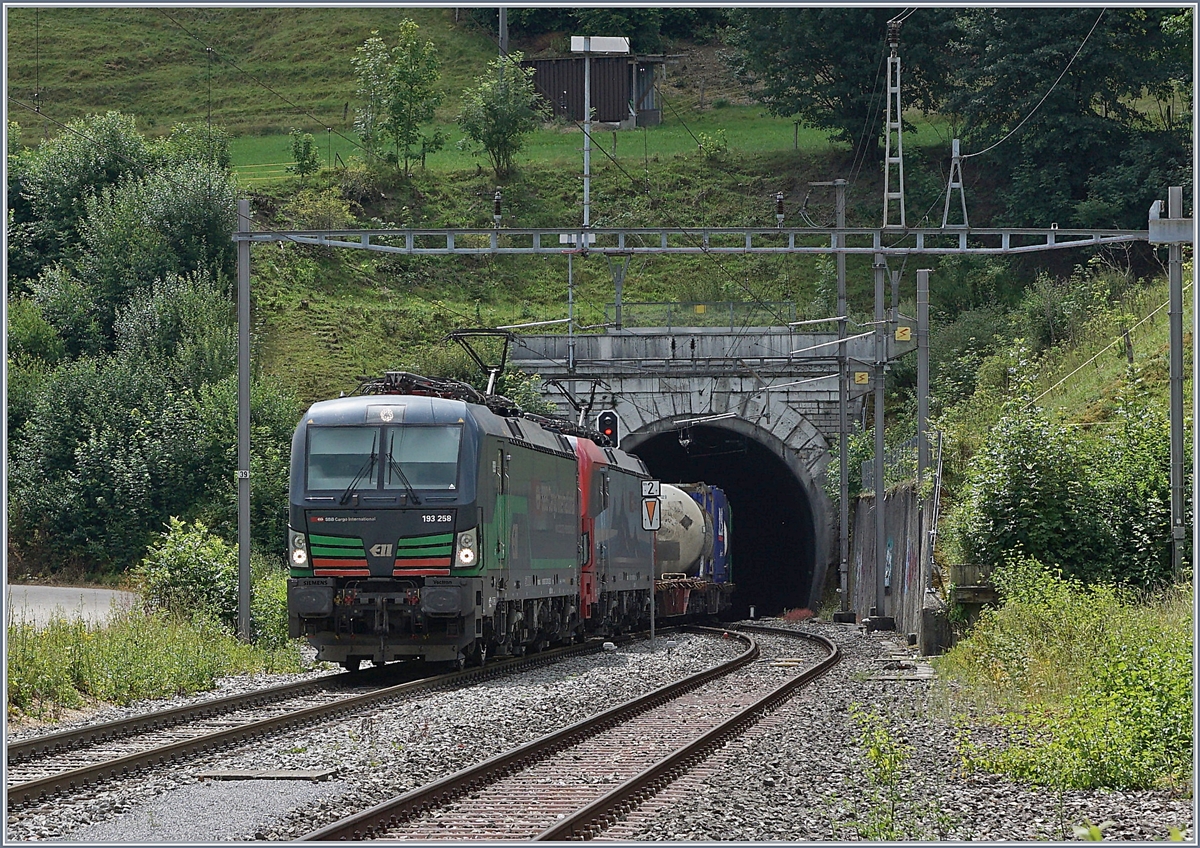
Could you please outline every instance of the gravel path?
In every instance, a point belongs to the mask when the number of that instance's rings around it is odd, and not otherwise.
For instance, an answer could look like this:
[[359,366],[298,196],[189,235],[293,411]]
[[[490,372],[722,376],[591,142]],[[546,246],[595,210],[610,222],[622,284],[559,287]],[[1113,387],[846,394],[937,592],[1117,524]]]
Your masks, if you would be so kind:
[[[867,783],[853,707],[885,716],[892,735],[910,747],[898,784],[899,795],[890,840],[1071,840],[1071,826],[1084,820],[1114,822],[1103,833],[1107,840],[1163,840],[1173,825],[1190,841],[1194,832],[1193,803],[1158,792],[1051,792],[960,769],[956,732],[931,699],[929,680],[872,680],[896,636],[864,633],[853,627],[807,622],[793,626],[827,635],[841,646],[844,659],[828,676],[719,751],[691,783],[676,786],[667,803],[651,805],[612,832],[608,838],[654,841],[846,841],[866,838],[885,823],[871,817],[880,791]],[[291,734],[187,764],[175,773],[133,777],[71,807],[50,804],[9,814],[5,841],[54,839],[75,842],[203,842],[294,839],[333,820],[712,664],[740,650],[739,644],[681,634],[671,650],[660,637],[655,651],[643,643],[456,692],[439,693],[306,733]],[[336,769],[328,780],[200,780],[197,772],[233,770]]]

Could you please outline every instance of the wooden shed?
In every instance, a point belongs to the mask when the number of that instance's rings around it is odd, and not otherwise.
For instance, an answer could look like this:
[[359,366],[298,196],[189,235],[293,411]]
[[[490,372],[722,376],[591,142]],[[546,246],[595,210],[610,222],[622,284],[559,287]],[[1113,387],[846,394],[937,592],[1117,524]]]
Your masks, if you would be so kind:
[[[593,56],[591,60],[591,101],[594,121],[618,124],[623,128],[653,126],[661,123],[661,110],[655,89],[667,57],[657,56]],[[582,55],[557,58],[524,60],[521,65],[535,69],[534,83],[553,111],[554,116],[574,121],[584,121],[584,103],[585,59]]]

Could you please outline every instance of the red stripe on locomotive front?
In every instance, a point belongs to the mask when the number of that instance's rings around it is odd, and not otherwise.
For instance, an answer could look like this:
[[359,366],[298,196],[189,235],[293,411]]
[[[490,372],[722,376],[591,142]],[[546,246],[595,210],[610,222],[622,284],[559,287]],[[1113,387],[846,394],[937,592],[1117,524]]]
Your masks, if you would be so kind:
[[317,568],[342,568],[363,569],[367,568],[366,562],[362,559],[351,559],[323,558],[313,557],[313,566]]

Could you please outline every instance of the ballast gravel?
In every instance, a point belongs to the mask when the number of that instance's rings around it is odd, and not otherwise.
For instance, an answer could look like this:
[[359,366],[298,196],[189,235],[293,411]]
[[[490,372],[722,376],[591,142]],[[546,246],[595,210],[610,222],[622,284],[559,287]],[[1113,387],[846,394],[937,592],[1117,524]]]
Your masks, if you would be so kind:
[[[7,819],[7,841],[62,840],[73,842],[207,842],[293,839],[350,814],[686,676],[711,667],[746,649],[739,640],[677,634],[654,643],[634,642],[595,655],[580,657],[457,690],[427,694],[416,700],[389,705],[305,731],[282,734],[257,743],[194,760],[171,772],[155,771],[136,775],[118,784],[106,784],[93,796],[68,804],[52,802],[15,811]],[[302,771],[334,769],[335,774],[326,781],[205,780],[195,775],[218,771]],[[214,798],[220,811],[217,823],[212,813]]]
[[[827,636],[840,646],[843,660],[830,673],[712,756],[721,759],[659,809],[629,819],[615,838],[642,841],[808,841],[905,840],[1072,841],[1074,824],[1106,822],[1105,840],[1163,841],[1173,826],[1194,842],[1194,801],[1161,792],[1053,792],[962,768],[961,737],[926,678],[874,679],[877,672],[897,672],[888,658],[901,649],[895,634],[869,633],[851,625],[767,620],[758,623],[793,627]],[[676,634],[652,647],[638,643],[452,692],[438,693],[187,763],[171,772],[154,772],[104,786],[87,800],[20,809],[9,814],[4,841],[200,843],[295,839],[342,817],[720,661],[741,650],[739,641]],[[883,788],[870,785],[856,712],[880,715],[891,737],[906,747],[884,818]],[[210,771],[332,770],[327,780],[204,780],[195,775]],[[991,737],[975,728],[971,741],[986,746]],[[248,684],[244,681],[226,681],[224,694]],[[779,669],[761,661],[754,666],[778,675]]]

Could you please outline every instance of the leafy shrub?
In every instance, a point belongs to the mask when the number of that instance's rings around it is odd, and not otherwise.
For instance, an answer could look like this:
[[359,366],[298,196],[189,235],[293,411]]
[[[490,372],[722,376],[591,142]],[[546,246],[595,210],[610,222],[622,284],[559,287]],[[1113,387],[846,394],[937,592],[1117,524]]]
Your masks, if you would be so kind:
[[166,164],[173,165],[191,162],[207,163],[227,172],[231,170],[232,160],[228,132],[221,127],[199,122],[182,122],[173,126],[170,135],[159,143],[156,151]]
[[191,388],[220,380],[233,372],[237,362],[237,346],[232,305],[223,286],[203,273],[182,276],[172,273],[134,295],[118,314],[115,326],[117,353],[130,361],[168,375],[179,388]]
[[314,137],[311,133],[301,133],[299,129],[292,128],[289,133],[293,164],[288,166],[287,171],[299,175],[302,179],[320,170],[320,165]]
[[151,161],[151,148],[137,131],[134,116],[111,111],[102,116],[94,115],[69,122],[65,131],[39,146],[24,162],[22,197],[28,201],[27,219],[31,221],[40,264],[31,269],[30,277],[64,256],[73,252],[85,201],[105,188],[115,185],[128,175],[142,174]]
[[193,486],[197,476],[196,431],[188,397],[173,391],[165,379],[142,364],[109,357],[66,362],[45,378],[17,438],[10,442],[11,538],[35,558],[43,558],[52,570],[86,559],[94,568],[123,567],[140,559],[151,536],[171,515],[185,514],[195,496]]
[[252,577],[251,614],[253,629],[253,639],[256,646],[268,650],[280,649],[288,644],[287,585],[288,569],[282,558],[252,555],[251,565]]
[[963,507],[962,548],[971,563],[997,566],[1013,555],[1023,553],[1062,567],[1070,575],[1092,580],[1109,578],[1109,563],[1103,552],[1111,545],[1111,532],[1099,521],[1095,492],[1089,483],[1083,448],[1075,434],[1050,420],[1041,409],[1024,409],[1019,402],[1010,404],[972,464]]
[[[286,555],[286,531],[291,438],[303,409],[294,395],[272,380],[254,379],[251,384],[251,542],[253,550],[282,557]],[[237,375],[230,375],[221,381],[202,387],[194,401],[198,433],[193,448],[203,475],[204,498],[192,505],[209,527],[227,538],[235,538],[237,523],[237,482],[232,471],[237,467]]]
[[938,662],[940,677],[965,684],[973,697],[986,690],[993,699],[997,689],[1009,710],[996,719],[1006,731],[1008,744],[995,749],[967,744],[966,759],[971,766],[1058,788],[1093,788],[1134,789],[1183,785],[1192,770],[1192,591],[1186,584],[1139,602],[1130,592],[1106,586],[1085,586],[1031,559],[1010,562],[993,576],[1003,596],[1003,607],[985,612],[968,637]]
[[142,563],[134,570],[133,575],[147,608],[190,615],[198,613],[212,617],[232,627],[236,625],[238,601],[238,557],[236,548],[209,532],[207,527],[198,520],[189,525],[171,516],[167,529],[151,547]]
[[235,270],[236,250],[230,236],[236,225],[236,200],[234,187],[227,173],[209,164],[190,162],[159,170],[143,178],[126,180],[85,200],[86,215],[79,228],[84,246],[79,268],[96,300],[102,328],[109,336],[117,313],[130,296],[172,273],[183,275],[199,272],[230,277]]
[[64,353],[72,358],[99,353],[103,346],[103,333],[96,313],[94,296],[88,284],[64,266],[56,265],[44,270],[30,285],[34,298],[40,309],[43,319],[53,327],[63,341]]
[[[132,573],[147,608],[189,617],[198,616],[220,622],[232,633],[236,629],[239,597],[239,566],[237,549],[212,533],[199,520],[189,525],[173,517],[168,529],[151,549],[142,564]],[[251,602],[252,636],[256,645],[267,650],[279,649],[288,644],[286,598],[287,568],[279,557],[253,554],[251,558]]]
[[51,366],[65,355],[65,347],[63,341],[52,326],[46,321],[37,302],[28,297],[18,297],[10,300],[8,304],[8,355],[17,362],[38,359]]
[[[1149,587],[1166,585],[1176,578],[1173,572],[1170,523],[1170,455],[1168,409],[1154,399],[1130,393],[1117,398],[1117,408],[1109,426],[1101,428],[1089,467],[1104,522],[1112,531],[1112,545],[1108,553],[1113,562],[1112,571],[1124,582],[1134,586]],[[1189,478],[1184,485],[1189,489],[1193,486]],[[1185,551],[1185,559],[1190,559],[1190,552]],[[1191,458],[1185,457],[1185,467]]]
[[343,199],[339,190],[331,188],[323,191],[307,189],[300,192],[285,206],[285,212],[298,229],[316,230],[325,229],[333,230],[353,228],[356,223],[347,201]]
[[724,129],[717,129],[712,133],[700,132],[698,136],[699,151],[704,159],[719,159],[729,152],[728,143]]

